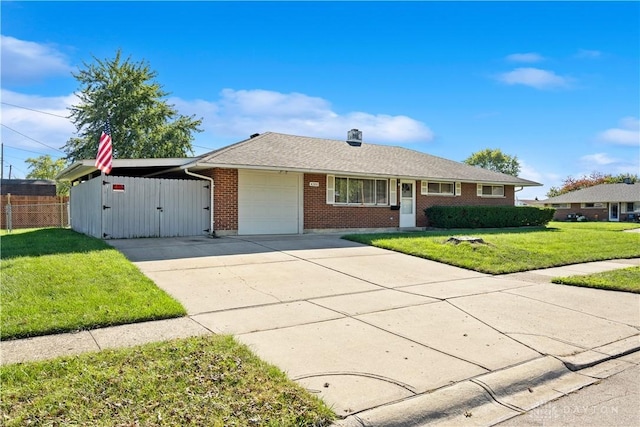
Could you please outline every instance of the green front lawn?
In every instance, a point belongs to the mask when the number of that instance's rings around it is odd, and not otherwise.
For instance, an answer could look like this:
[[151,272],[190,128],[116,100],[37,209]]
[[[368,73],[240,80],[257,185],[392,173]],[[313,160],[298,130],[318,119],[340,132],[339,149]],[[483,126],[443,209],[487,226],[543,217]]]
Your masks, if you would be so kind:
[[227,336],[207,336],[146,345],[127,349],[105,351],[43,362],[9,365],[0,368],[0,381],[2,389],[0,424],[8,426],[41,425],[61,426],[65,425],[120,426],[321,426],[329,424],[335,415],[322,402],[291,381],[277,368],[260,360],[245,347]]
[[554,278],[551,282],[560,284],[587,287],[621,291],[636,293],[640,293],[640,265],[632,267],[587,275],[565,277],[559,278]]
[[[621,232],[626,229],[638,228],[639,224],[594,222],[576,223],[552,222],[545,228],[487,229],[444,230],[406,233],[371,234],[349,235],[344,238],[351,240],[461,267],[489,274],[503,274],[599,260],[640,257],[640,234]],[[486,244],[468,243],[464,242],[457,245],[445,242],[451,236],[470,236],[482,238]]]
[[119,252],[101,240],[89,237],[67,229],[51,229],[14,230],[11,234],[1,233],[1,277],[0,298],[2,302],[0,317],[2,339],[11,339],[159,319],[183,316],[186,312],[182,305],[161,290]]

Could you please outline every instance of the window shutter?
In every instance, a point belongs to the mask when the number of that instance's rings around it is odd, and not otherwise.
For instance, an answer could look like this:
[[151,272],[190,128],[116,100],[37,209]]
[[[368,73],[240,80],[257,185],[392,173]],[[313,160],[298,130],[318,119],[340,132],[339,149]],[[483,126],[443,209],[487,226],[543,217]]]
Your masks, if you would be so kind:
[[482,196],[482,184],[477,184],[477,196],[480,197]]
[[455,196],[461,196],[461,182],[455,182]]
[[389,182],[389,187],[390,185],[389,191],[390,205],[392,206],[396,206],[397,204],[397,179],[390,179]]
[[335,176],[331,175],[327,175],[326,178],[326,203],[329,204],[334,204],[335,200]]
[[428,181],[423,181],[425,180],[421,181],[421,194],[423,195],[427,195],[428,193]]

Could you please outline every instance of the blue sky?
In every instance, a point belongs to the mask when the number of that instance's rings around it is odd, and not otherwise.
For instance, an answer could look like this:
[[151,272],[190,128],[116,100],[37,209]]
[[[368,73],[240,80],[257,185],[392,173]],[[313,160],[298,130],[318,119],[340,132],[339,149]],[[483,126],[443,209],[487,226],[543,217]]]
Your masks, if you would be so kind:
[[59,150],[75,131],[65,109],[77,102],[73,92],[79,88],[71,73],[87,61],[112,58],[118,49],[135,61],[147,61],[180,113],[202,117],[204,132],[195,136],[195,155],[267,131],[343,139],[350,128],[362,129],[365,142],[398,145],[458,161],[483,148],[497,148],[520,159],[523,177],[546,185],[521,191],[518,198],[544,198],[549,186],[559,186],[566,176],[577,177],[595,172],[640,174],[640,2],[13,2],[1,1],[2,68],[0,136],[4,145],[4,176],[23,178],[29,171],[23,159],[46,154],[63,158]]

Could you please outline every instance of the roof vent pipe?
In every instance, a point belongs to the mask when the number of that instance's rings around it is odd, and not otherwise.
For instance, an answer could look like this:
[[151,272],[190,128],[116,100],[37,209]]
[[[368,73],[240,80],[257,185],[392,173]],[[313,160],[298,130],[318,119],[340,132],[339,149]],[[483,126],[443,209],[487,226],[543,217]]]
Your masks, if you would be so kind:
[[347,143],[352,146],[361,146],[362,142],[362,131],[361,131],[357,129],[352,129],[348,132],[347,139]]

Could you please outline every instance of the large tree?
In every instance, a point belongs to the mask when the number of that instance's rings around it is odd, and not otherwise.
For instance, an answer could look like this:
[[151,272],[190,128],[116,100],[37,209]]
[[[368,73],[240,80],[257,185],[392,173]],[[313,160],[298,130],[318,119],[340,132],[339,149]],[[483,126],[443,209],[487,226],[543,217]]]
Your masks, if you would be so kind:
[[[26,176],[27,179],[44,179],[55,180],[56,176],[66,167],[66,160],[61,158],[54,161],[50,155],[43,155],[35,158],[28,158],[24,161],[28,164],[29,172]],[[69,183],[61,182],[56,182],[56,190],[58,195],[69,195]]]
[[488,148],[474,153],[464,160],[464,163],[475,166],[477,166],[494,171],[503,173],[514,176],[518,176],[521,168],[516,156],[512,156],[504,153],[499,149],[492,149]]
[[154,79],[157,75],[146,62],[134,62],[129,58],[123,60],[119,50],[113,59],[101,60],[94,57],[94,63],[83,63],[83,68],[73,75],[79,83],[80,87],[76,94],[80,102],[70,108],[70,116],[77,130],[77,136],[69,139],[64,147],[68,161],[96,158],[99,138],[106,120],[110,120],[114,158],[144,158],[183,157],[193,152],[191,143],[193,139],[192,133],[201,131],[200,127],[202,120],[191,116],[179,115],[173,105],[169,105],[164,98],[168,95]]
[[601,184],[620,183],[628,181],[632,183],[640,181],[638,175],[626,174],[612,175],[594,171],[588,176],[583,176],[579,178],[576,178],[569,176],[563,180],[562,186],[558,187],[551,187],[545,196],[549,197],[554,197],[574,191]]

